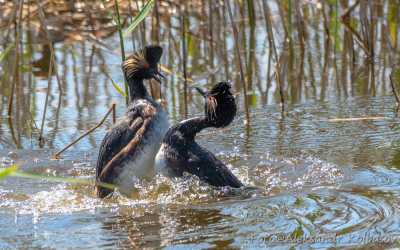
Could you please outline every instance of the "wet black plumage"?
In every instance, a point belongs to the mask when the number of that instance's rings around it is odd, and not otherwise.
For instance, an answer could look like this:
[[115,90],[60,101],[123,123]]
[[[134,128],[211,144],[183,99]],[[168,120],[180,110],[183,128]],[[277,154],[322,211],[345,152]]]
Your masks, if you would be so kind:
[[[158,46],[147,46],[142,50],[128,57],[122,64],[122,68],[129,87],[129,91],[130,103],[124,117],[108,131],[103,140],[100,149],[96,169],[96,181],[115,184],[116,180],[121,174],[126,166],[127,162],[134,161],[139,155],[144,153],[143,148],[149,143],[158,143],[158,148],[161,140],[154,142],[149,141],[157,122],[161,122],[156,117],[160,109],[159,105],[149,96],[143,82],[144,79],[149,79],[153,78],[159,81],[158,75],[157,64],[160,59],[162,52],[162,48]],[[113,190],[97,186],[97,195],[102,198],[108,195]],[[155,155],[157,151],[154,152],[153,161]]]
[[202,130],[209,127],[214,127],[219,128],[228,126],[232,121],[236,114],[236,106],[234,97],[230,91],[230,85],[225,82],[220,82],[207,92],[199,91],[205,98],[205,116],[193,118],[183,121],[169,129],[164,138],[163,143],[156,158],[156,168],[163,172],[173,176],[181,176],[186,172],[197,176],[203,181],[211,185],[219,187],[224,186],[228,186],[237,188],[244,185],[231,172],[214,154],[197,144],[195,140],[196,134]]

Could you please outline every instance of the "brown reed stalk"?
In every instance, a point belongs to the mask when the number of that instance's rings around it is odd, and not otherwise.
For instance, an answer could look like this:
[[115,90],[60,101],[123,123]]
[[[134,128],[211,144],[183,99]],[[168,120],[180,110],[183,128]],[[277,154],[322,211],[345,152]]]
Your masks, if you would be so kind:
[[[209,33],[209,40],[210,38],[209,45],[210,48],[209,51],[210,64],[211,68],[214,68],[214,37],[213,33],[214,21],[213,15],[214,9],[213,3],[215,6],[215,1],[211,0],[208,1],[209,13],[209,25],[208,29]],[[214,77],[214,74],[213,75]]]
[[[206,0],[201,0],[200,6],[201,4],[201,6],[199,11],[201,16],[201,21],[204,23],[206,23],[208,16],[206,10]],[[207,54],[207,48],[206,43],[208,39],[207,38],[207,30],[206,28],[202,28],[201,31],[202,31],[200,36],[202,41],[203,41],[204,45],[203,47],[202,45],[202,54],[205,55]]]
[[53,156],[54,159],[58,159],[60,155],[64,152],[69,148],[78,142],[85,137],[90,134],[104,123],[108,116],[112,113],[113,122],[115,123],[115,113],[116,105],[117,104],[113,103],[105,115],[100,122],[91,128],[87,131],[72,142],[70,143],[61,150],[59,151],[55,154]]
[[44,128],[44,124],[46,117],[48,102],[49,97],[51,88],[52,78],[53,60],[54,55],[51,51],[50,54],[50,59],[48,75],[48,83],[47,88],[45,101],[43,114],[42,115],[42,119],[40,128],[40,132],[38,140],[39,140],[39,147],[43,147],[44,143],[43,132]]
[[[20,82],[19,73],[19,65],[20,67],[19,58],[19,47],[21,27],[22,22],[23,6],[24,0],[20,0],[19,2],[19,6],[15,8],[14,28],[15,34],[15,53],[14,72],[13,79],[10,96],[8,102],[8,122],[11,133],[11,135],[15,144],[17,148],[21,148],[21,147],[20,143],[15,135],[14,127],[13,124],[12,113],[14,96],[15,88],[16,84]],[[17,19],[17,14],[18,16],[18,22]]]
[[344,14],[341,15],[341,21],[344,25],[345,28],[353,35],[354,39],[359,45],[361,48],[367,55],[369,58],[371,55],[371,51],[370,51],[366,41],[362,38],[358,32],[351,26],[350,21],[350,15],[360,3],[360,0],[358,0],[353,4],[346,10],[345,10]]
[[59,90],[59,95],[62,96],[63,94],[63,90],[60,77],[59,78],[58,70],[58,66],[55,60],[55,52],[54,47],[52,43],[50,34],[47,28],[45,20],[46,20],[46,18],[42,7],[39,2],[39,0],[36,0],[36,1],[38,8],[39,18],[42,26],[46,34],[47,42],[51,52],[53,55],[52,59],[53,61],[54,72],[56,76],[58,86]]
[[41,125],[39,137],[39,146],[42,147],[44,142],[43,133],[44,128],[44,124],[46,116],[48,100],[50,92],[51,85],[52,79],[51,79],[53,67],[54,67],[56,77],[58,85],[59,91],[59,96],[63,95],[63,90],[57,69],[57,64],[55,60],[55,51],[52,43],[50,34],[47,28],[45,20],[45,15],[39,0],[35,0],[38,7],[39,18],[42,26],[46,34],[47,40],[48,45],[50,49],[50,62],[48,74],[48,85],[45,102]]
[[225,12],[223,8],[221,8],[222,22],[223,27],[221,28],[223,29],[222,36],[222,46],[224,66],[225,79],[229,79],[229,65],[227,44],[227,40],[226,37],[228,36],[227,27],[227,22]]
[[[322,8],[321,10],[323,15],[323,19],[324,35],[326,36],[325,41],[325,46],[324,51],[325,49],[324,58],[324,69],[327,68],[328,61],[328,53],[330,50],[331,39],[330,36],[330,25],[328,17],[327,17],[325,8],[326,4],[325,2],[322,2]],[[325,72],[325,70],[322,71]]]
[[118,0],[114,0],[114,3],[115,13],[118,29],[119,36],[120,42],[121,53],[122,61],[126,60],[125,59],[125,53],[124,42],[122,32],[122,26],[120,18],[120,14],[119,9]]
[[[15,86],[19,80],[19,46],[20,34],[21,30],[20,30],[22,19],[23,4],[24,0],[20,0],[19,3],[19,7],[15,9],[14,29],[15,33],[15,47],[14,45],[15,51],[14,74],[13,79],[13,83],[12,83],[10,96],[8,102],[8,117],[11,117],[12,115],[13,102],[14,98]],[[17,18],[18,16],[18,20],[17,22]]]
[[303,83],[303,78],[305,74],[304,72],[305,68],[305,56],[306,58],[305,50],[305,46],[307,38],[307,30],[306,25],[305,23],[306,19],[303,15],[301,6],[300,5],[299,1],[295,1],[295,16],[297,25],[298,33],[298,38],[300,42],[300,64],[299,71],[300,69],[299,77],[297,77],[298,81],[298,96],[299,100],[301,98],[301,94]]
[[[133,22],[133,18],[134,14],[133,16],[132,4],[132,0],[129,0],[128,3],[128,7],[129,13],[131,13],[130,17],[129,18],[131,24]],[[136,47],[135,42],[134,32],[131,32],[131,39],[133,51],[136,51]]]
[[238,62],[240,73],[240,78],[243,85],[242,88],[244,96],[244,104],[247,124],[250,124],[250,117],[249,113],[248,100],[246,82],[242,64],[242,62],[239,45],[238,32],[235,24],[233,18],[232,8],[231,7],[230,2],[229,0],[225,2],[227,6],[228,13],[230,20],[233,32],[235,43],[235,48],[238,60]]
[[186,22],[185,18],[187,15],[187,7],[185,3],[184,5],[183,3],[181,12],[182,10],[183,15],[181,15],[181,22],[182,50],[183,63],[182,64],[183,68],[184,86],[184,116],[186,120],[188,113],[188,102],[187,75],[187,60],[186,41]]
[[392,76],[393,72],[391,72],[389,77],[390,79],[390,83],[392,90],[394,96],[396,100],[396,107],[398,111],[400,104],[400,98],[397,90],[394,83],[393,78]]
[[280,97],[281,107],[282,105],[281,110],[282,114],[284,114],[285,106],[285,101],[283,87],[283,83],[281,75],[281,67],[280,60],[278,56],[273,32],[272,27],[271,12],[267,3],[266,0],[262,0],[264,17],[265,20],[267,33],[268,37],[269,47],[272,48],[273,54],[275,58],[276,66],[275,74],[278,85]]
[[267,66],[267,75],[266,73],[267,78],[266,81],[267,79],[266,96],[266,103],[268,103],[268,96],[269,90],[271,86],[271,67],[272,55],[271,57],[272,53],[272,47],[269,47],[269,51],[268,54],[269,54]]
[[18,149],[21,148],[21,145],[17,138],[15,134],[13,123],[13,121],[12,117],[8,117],[8,123],[10,130],[12,138],[14,142],[14,143]]
[[[125,54],[124,41],[122,31],[122,26],[121,22],[119,9],[118,0],[114,0],[115,14],[116,19],[117,23],[119,36],[121,53],[121,57],[122,61],[125,61]],[[128,106],[129,102],[129,97],[128,92],[129,94],[128,85],[125,78],[124,79],[124,83],[125,93],[127,94],[125,98],[126,105]]]
[[[154,6],[155,14],[155,29],[156,43],[159,44],[160,44],[160,14],[159,5],[159,1],[156,1]],[[156,87],[158,87],[159,93],[158,93],[160,101],[163,100],[162,91],[162,86],[160,85]]]
[[250,28],[249,33],[249,39],[248,43],[249,45],[249,49],[246,68],[247,82],[246,80],[248,90],[250,91],[252,90],[253,76],[253,69],[255,58],[255,54],[256,38],[255,34],[256,22],[256,17],[254,4],[253,0],[247,0],[247,5],[249,24]]
[[[141,43],[140,47],[144,47],[145,45],[145,39],[146,41],[145,36],[146,36],[145,29],[145,22],[141,22],[139,25],[140,41],[140,45]],[[135,0],[136,4],[137,11],[138,10],[140,10],[139,1],[137,0]]]

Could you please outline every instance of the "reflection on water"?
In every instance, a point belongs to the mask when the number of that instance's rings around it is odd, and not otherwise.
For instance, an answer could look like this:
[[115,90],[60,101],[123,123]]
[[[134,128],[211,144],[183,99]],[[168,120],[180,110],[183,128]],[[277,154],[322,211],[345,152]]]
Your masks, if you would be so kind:
[[[198,179],[188,176],[182,179],[171,180],[159,177],[152,181],[137,183],[138,195],[133,201],[117,195],[110,199],[100,200],[95,197],[93,188],[64,184],[54,184],[41,181],[10,178],[1,183],[1,221],[14,226],[10,229],[1,230],[3,246],[78,247],[83,245],[95,248],[120,247],[138,247],[181,246],[197,248],[222,247],[307,247],[393,246],[399,231],[400,173],[390,162],[396,160],[397,153],[391,141],[396,142],[398,138],[395,132],[391,132],[397,119],[390,118],[391,111],[381,114],[389,119],[376,121],[351,122],[352,130],[342,131],[344,124],[328,121],[328,117],[351,113],[362,116],[367,108],[372,113],[385,107],[385,102],[375,103],[379,98],[373,98],[368,101],[372,107],[367,107],[363,99],[341,103],[339,113],[337,103],[324,103],[326,112],[323,116],[315,104],[302,105],[288,115],[282,128],[279,119],[262,120],[256,120],[259,127],[246,137],[240,118],[224,133],[217,136],[211,131],[199,137],[200,143],[208,146],[219,155],[249,188],[241,190],[215,190],[200,183]],[[6,163],[17,161],[25,168],[40,173],[93,178],[96,150],[81,150],[69,152],[62,161],[48,161],[50,154],[41,150],[34,152],[17,150],[15,155],[5,152],[1,159]],[[271,108],[271,117],[279,116],[279,109]],[[268,133],[262,129],[273,131],[281,129],[286,132]],[[72,239],[64,236],[65,230],[74,235]],[[329,144],[343,146],[337,149],[329,148]],[[320,237],[318,242],[310,242],[314,237]],[[17,243],[12,240],[17,238],[26,239]],[[253,113],[264,112],[263,107]],[[354,138],[350,141],[355,145],[349,145],[349,136]],[[301,132],[307,129],[308,133]]]
[[[242,94],[238,95],[239,114],[231,126],[221,131],[208,130],[199,135],[198,142],[217,154],[248,187],[240,190],[217,190],[203,184],[193,176],[173,180],[158,177],[151,181],[138,182],[135,199],[127,199],[119,195],[103,200],[96,199],[93,188],[28,179],[8,178],[0,182],[0,224],[5,226],[0,227],[0,248],[174,248],[288,248],[399,247],[400,178],[399,127],[388,78],[393,62],[398,61],[398,7],[394,1],[361,1],[349,18],[360,40],[347,28],[340,17],[353,3],[345,1],[261,1],[246,1],[233,5],[244,61],[250,108],[250,127],[246,126]],[[61,160],[51,160],[51,155],[97,123],[112,103],[116,101],[118,117],[124,112],[124,99],[111,84],[110,77],[122,87],[123,81],[120,66],[119,39],[112,21],[114,1],[45,1],[46,24],[55,53],[56,66],[51,65],[51,51],[36,5],[29,7],[26,0],[22,10],[21,41],[0,64],[0,162],[1,168],[17,162],[23,170],[53,176],[70,176],[92,179],[99,144],[111,120],[65,153]],[[189,1],[187,24],[187,54],[189,85],[204,85],[226,79],[233,80],[235,92],[240,93],[242,88],[229,20],[222,1]],[[182,68],[181,6],[174,2],[159,0],[152,13],[133,35],[125,38],[126,50],[130,52],[148,41],[160,43],[164,49],[162,61],[165,71],[172,70],[161,86],[161,98],[165,99],[168,112],[173,123],[183,119],[185,107]],[[0,3],[1,50],[15,41],[19,25],[14,26],[15,2]],[[188,114],[192,116],[202,113],[202,99],[189,87]],[[276,60],[280,62],[286,112],[281,115],[279,87],[274,77]],[[124,24],[128,23],[138,1],[121,1],[120,6]],[[49,94],[44,130],[45,145],[40,149],[38,141],[47,90]],[[338,121],[333,118],[380,117],[374,120]],[[159,98],[159,85],[150,83],[148,87],[155,98]],[[266,30],[266,24],[271,26],[274,37],[272,42]],[[11,117],[7,116],[12,95]]]

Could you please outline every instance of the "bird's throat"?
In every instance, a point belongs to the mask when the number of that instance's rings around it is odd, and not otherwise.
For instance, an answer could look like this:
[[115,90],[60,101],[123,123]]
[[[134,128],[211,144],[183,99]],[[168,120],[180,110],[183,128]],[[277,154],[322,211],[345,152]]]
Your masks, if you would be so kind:
[[128,80],[130,102],[132,102],[137,99],[141,99],[146,97],[147,95],[148,97],[148,93],[143,83],[143,79],[132,79]]

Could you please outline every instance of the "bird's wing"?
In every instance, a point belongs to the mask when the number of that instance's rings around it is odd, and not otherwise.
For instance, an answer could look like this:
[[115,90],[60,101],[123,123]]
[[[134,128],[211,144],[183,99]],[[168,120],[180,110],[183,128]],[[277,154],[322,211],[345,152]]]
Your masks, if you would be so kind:
[[197,176],[202,180],[210,184],[211,185],[219,187],[224,186],[228,186],[236,188],[243,186],[239,179],[226,167],[226,165],[217,158],[210,152],[202,148],[197,144],[190,148],[187,156],[188,158],[188,164],[184,167],[187,169],[186,171]]
[[[99,182],[103,182],[107,183],[112,181],[117,173],[117,171],[112,171],[118,166],[120,166],[124,159],[126,159],[135,154],[135,151],[143,138],[155,114],[155,107],[148,106],[141,109],[133,110],[129,115],[129,120],[132,122],[124,121],[111,129],[106,135],[101,145],[96,170],[96,180]],[[97,193],[100,198],[107,196],[112,190],[99,186],[97,186]]]

